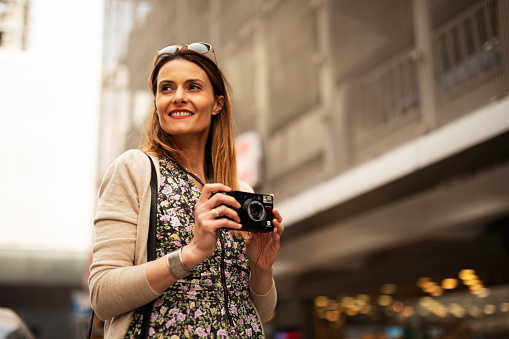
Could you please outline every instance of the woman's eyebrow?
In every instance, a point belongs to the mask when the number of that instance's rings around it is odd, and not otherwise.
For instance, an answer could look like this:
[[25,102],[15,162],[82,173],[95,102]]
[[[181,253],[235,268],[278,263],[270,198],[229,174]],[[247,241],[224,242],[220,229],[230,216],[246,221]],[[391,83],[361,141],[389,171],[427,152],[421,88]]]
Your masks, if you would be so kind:
[[[206,83],[204,80],[197,78],[195,79],[188,79],[183,83],[187,84],[194,83],[199,83],[203,85],[207,84]],[[176,83],[174,80],[169,80],[165,79],[167,80],[161,80],[158,85],[158,87],[162,85],[168,85],[168,84],[172,85]]]
[[201,79],[197,78],[195,79],[189,79],[184,82],[187,83],[194,83],[196,82],[205,83],[205,81]]
[[[195,79],[186,79],[184,83],[200,82],[202,83],[206,82],[204,80],[197,78]],[[160,81],[159,84],[163,84],[170,83],[170,84],[177,83],[174,80],[164,79]]]

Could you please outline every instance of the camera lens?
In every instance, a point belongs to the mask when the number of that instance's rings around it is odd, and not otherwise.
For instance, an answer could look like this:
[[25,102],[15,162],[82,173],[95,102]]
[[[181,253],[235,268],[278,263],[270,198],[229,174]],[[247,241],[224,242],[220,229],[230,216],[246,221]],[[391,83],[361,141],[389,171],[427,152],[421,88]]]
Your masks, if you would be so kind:
[[264,219],[266,214],[265,208],[259,201],[253,200],[249,200],[247,206],[247,212],[250,218],[255,221],[260,221]]

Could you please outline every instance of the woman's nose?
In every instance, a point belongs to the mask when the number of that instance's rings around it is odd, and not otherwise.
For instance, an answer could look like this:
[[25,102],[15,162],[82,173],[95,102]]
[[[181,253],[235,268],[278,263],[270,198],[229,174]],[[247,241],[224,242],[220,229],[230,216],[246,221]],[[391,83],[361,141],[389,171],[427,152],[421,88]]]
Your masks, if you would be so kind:
[[177,104],[182,103],[186,103],[186,98],[184,89],[182,87],[178,87],[176,91],[175,92],[174,99],[174,103]]

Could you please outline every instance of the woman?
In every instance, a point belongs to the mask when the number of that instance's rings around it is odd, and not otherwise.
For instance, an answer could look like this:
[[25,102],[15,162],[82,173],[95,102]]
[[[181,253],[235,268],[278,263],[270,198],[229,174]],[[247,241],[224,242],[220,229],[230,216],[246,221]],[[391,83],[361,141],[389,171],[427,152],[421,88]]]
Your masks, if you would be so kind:
[[231,110],[225,80],[217,65],[204,54],[214,49],[207,43],[196,43],[188,45],[168,46],[157,53],[148,83],[154,96],[154,106],[148,121],[143,151],[150,155],[157,169],[158,182],[156,239],[157,259],[147,263],[147,242],[150,206],[150,161],[142,151],[130,150],[120,156],[109,168],[101,185],[95,224],[93,260],[89,282],[92,306],[99,317],[105,320],[105,338],[139,338],[142,319],[142,306],[154,300],[148,333],[151,338],[264,338],[262,323],[269,318],[276,305],[276,292],[271,270],[280,246],[280,236],[283,231],[281,214],[274,208],[274,232],[261,234],[241,232],[240,218],[234,209],[241,206],[232,196],[214,193],[234,190],[253,191],[250,187],[236,179],[236,165],[231,124]]

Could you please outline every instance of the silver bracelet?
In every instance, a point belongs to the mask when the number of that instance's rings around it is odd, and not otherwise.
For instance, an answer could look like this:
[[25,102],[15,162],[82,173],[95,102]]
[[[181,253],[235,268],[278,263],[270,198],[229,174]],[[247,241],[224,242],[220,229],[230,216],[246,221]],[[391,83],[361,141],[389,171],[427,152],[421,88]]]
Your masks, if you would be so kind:
[[179,248],[179,249],[166,255],[167,261],[167,265],[172,275],[173,275],[178,279],[179,279],[183,278],[191,274],[191,272],[186,269],[182,262],[182,257],[181,252],[182,248]]

